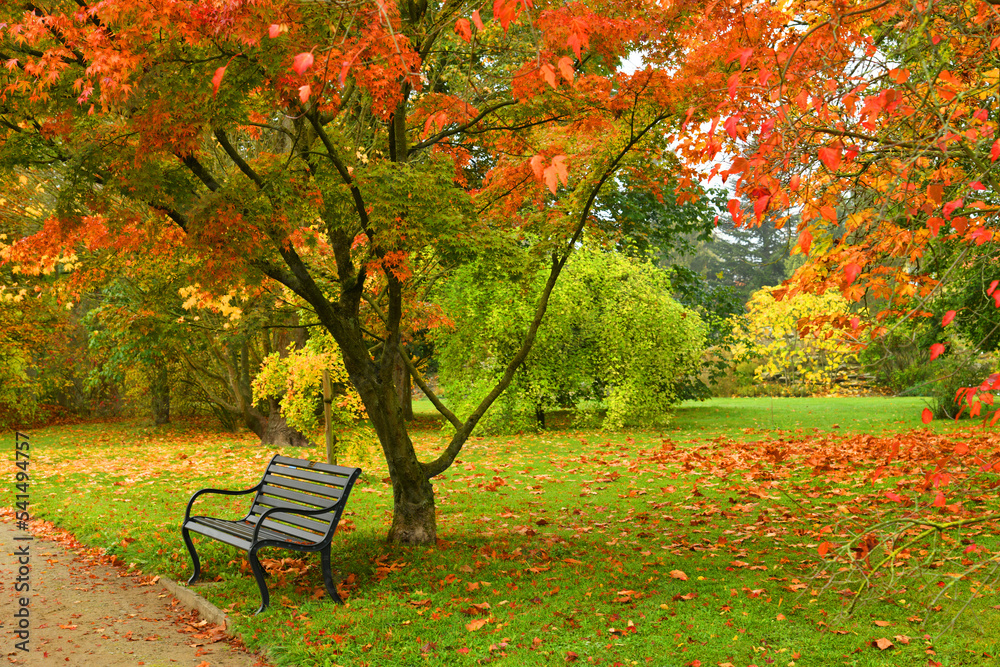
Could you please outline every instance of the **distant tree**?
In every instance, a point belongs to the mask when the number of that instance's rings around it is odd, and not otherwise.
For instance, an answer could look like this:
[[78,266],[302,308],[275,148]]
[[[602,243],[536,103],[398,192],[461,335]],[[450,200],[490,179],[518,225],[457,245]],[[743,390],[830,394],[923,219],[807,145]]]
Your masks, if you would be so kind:
[[[672,299],[666,273],[651,263],[587,245],[573,256],[558,287],[552,292],[549,316],[538,331],[536,343],[507,391],[484,421],[485,428],[508,432],[544,425],[544,413],[558,408],[582,408],[602,401],[608,409],[603,425],[614,428],[627,424],[657,424],[668,420],[668,408],[679,398],[678,386],[697,369],[704,345],[705,325],[694,311],[686,309]],[[464,267],[442,287],[440,301],[455,326],[438,328],[434,335],[442,385],[449,402],[460,407],[478,402],[503,371],[503,361],[530,323],[532,297],[544,284],[544,275],[519,272],[515,264],[499,269],[496,261]]]

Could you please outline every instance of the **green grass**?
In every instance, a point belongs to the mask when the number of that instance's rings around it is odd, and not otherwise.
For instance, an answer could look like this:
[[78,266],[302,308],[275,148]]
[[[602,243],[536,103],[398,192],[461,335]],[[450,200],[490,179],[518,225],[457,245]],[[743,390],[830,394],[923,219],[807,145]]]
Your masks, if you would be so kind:
[[809,435],[816,432],[879,433],[913,429],[923,427],[920,418],[921,410],[928,405],[923,398],[901,398],[883,399],[867,397],[831,397],[822,399],[810,398],[718,398],[703,402],[689,401],[681,404],[675,411],[675,417],[668,430],[699,433],[713,432],[719,435],[729,435],[733,430],[750,428],[756,431],[783,432],[792,434]]
[[[920,399],[761,399],[720,399],[681,406],[669,427],[622,433],[563,430],[516,436],[471,438],[456,464],[435,482],[441,542],[434,548],[404,548],[383,542],[391,517],[391,494],[383,464],[376,459],[363,464],[367,472],[351,496],[345,527],[334,540],[334,559],[349,596],[345,608],[311,597],[322,586],[317,555],[279,564],[302,555],[278,549],[263,557],[275,559],[271,611],[254,618],[259,594],[238,551],[215,542],[198,541],[207,582],[196,590],[231,615],[248,647],[263,650],[279,665],[447,665],[498,664],[709,665],[926,665],[929,655],[946,665],[986,665],[1000,652],[994,595],[977,599],[950,633],[923,639],[930,630],[911,618],[944,619],[947,613],[921,609],[917,591],[901,591],[863,607],[852,619],[840,615],[850,595],[827,589],[816,548],[822,526],[843,512],[865,517],[863,472],[814,477],[809,466],[773,475],[767,465],[719,472],[730,450],[744,457],[773,441],[794,449],[794,438],[857,432],[889,432],[919,427]],[[34,513],[72,532],[87,545],[103,548],[140,570],[186,581],[191,569],[178,529],[189,494],[205,486],[244,488],[256,482],[271,452],[252,440],[194,427],[144,428],[126,424],[52,427],[32,434],[32,506]],[[447,435],[425,416],[413,438],[425,458],[444,445]],[[203,509],[236,517],[241,501],[213,499]],[[896,646],[882,652],[869,643],[885,636]],[[284,452],[321,459],[321,450]]]

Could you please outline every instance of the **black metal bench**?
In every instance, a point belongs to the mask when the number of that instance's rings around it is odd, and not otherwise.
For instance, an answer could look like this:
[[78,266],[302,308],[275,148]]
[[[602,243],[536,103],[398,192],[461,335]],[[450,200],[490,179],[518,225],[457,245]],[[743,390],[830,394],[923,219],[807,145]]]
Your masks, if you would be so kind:
[[[260,482],[250,489],[237,491],[206,488],[196,492],[189,501],[182,526],[182,535],[192,558],[194,571],[187,584],[195,583],[201,573],[200,562],[189,533],[193,532],[245,550],[260,591],[262,602],[258,614],[266,609],[269,603],[269,594],[264,580],[265,574],[256,554],[263,547],[277,547],[306,552],[320,551],[324,584],[331,598],[338,603],[342,603],[332,578],[330,563],[330,544],[352,487],[361,472],[360,468],[350,468],[275,455],[271,460]],[[227,520],[204,516],[190,516],[196,498],[205,493],[232,495],[256,493],[247,516],[240,520]]]

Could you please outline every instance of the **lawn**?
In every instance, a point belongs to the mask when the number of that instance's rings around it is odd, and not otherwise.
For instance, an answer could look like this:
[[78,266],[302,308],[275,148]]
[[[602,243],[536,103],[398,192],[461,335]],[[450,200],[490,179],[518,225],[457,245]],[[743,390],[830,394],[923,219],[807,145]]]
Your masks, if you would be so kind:
[[[391,496],[384,465],[374,454],[352,496],[332,550],[347,605],[339,608],[323,598],[318,556],[278,550],[263,553],[271,576],[272,609],[255,618],[259,598],[248,566],[236,550],[211,541],[198,542],[207,583],[195,586],[199,593],[228,612],[248,647],[263,650],[278,665],[548,664],[657,665],[928,665],[984,665],[1000,653],[993,589],[974,578],[958,582],[927,607],[940,576],[961,568],[942,551],[919,554],[932,559],[925,582],[897,582],[864,599],[852,618],[843,615],[859,584],[840,580],[853,561],[819,556],[818,548],[894,509],[883,496],[888,488],[919,494],[901,481],[957,442],[969,442],[975,451],[997,449],[993,435],[936,422],[925,428],[919,421],[922,400],[869,398],[781,399],[722,399],[681,405],[668,427],[619,433],[561,428],[536,434],[471,438],[456,464],[436,481],[440,541],[434,549],[390,546],[383,539],[391,518]],[[201,487],[245,488],[255,483],[272,453],[247,436],[232,436],[194,424],[155,428],[123,423],[52,427],[32,433],[32,513],[72,532],[85,544],[106,549],[136,570],[186,581],[191,566],[178,529],[188,497]],[[435,421],[422,414],[413,438],[426,457],[448,438]],[[996,508],[995,498],[985,493],[939,511],[961,516]],[[874,482],[868,477],[895,442],[901,445],[890,475]],[[203,505],[209,513],[237,515],[241,502],[215,498]],[[968,534],[991,549],[995,527],[987,523]],[[321,459],[320,448],[281,453]],[[972,586],[978,595],[956,620]]]

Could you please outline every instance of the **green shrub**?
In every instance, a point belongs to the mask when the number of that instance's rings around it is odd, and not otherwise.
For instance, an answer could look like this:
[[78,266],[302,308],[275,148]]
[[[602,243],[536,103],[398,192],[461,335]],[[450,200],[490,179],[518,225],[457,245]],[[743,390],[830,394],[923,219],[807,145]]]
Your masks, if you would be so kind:
[[962,417],[969,417],[968,405],[963,411],[955,400],[956,394],[960,388],[978,387],[995,368],[992,358],[987,355],[974,356],[957,354],[940,360],[940,364],[931,364],[937,378],[932,385],[931,395],[934,402],[934,415],[938,418],[954,418],[961,412]]

